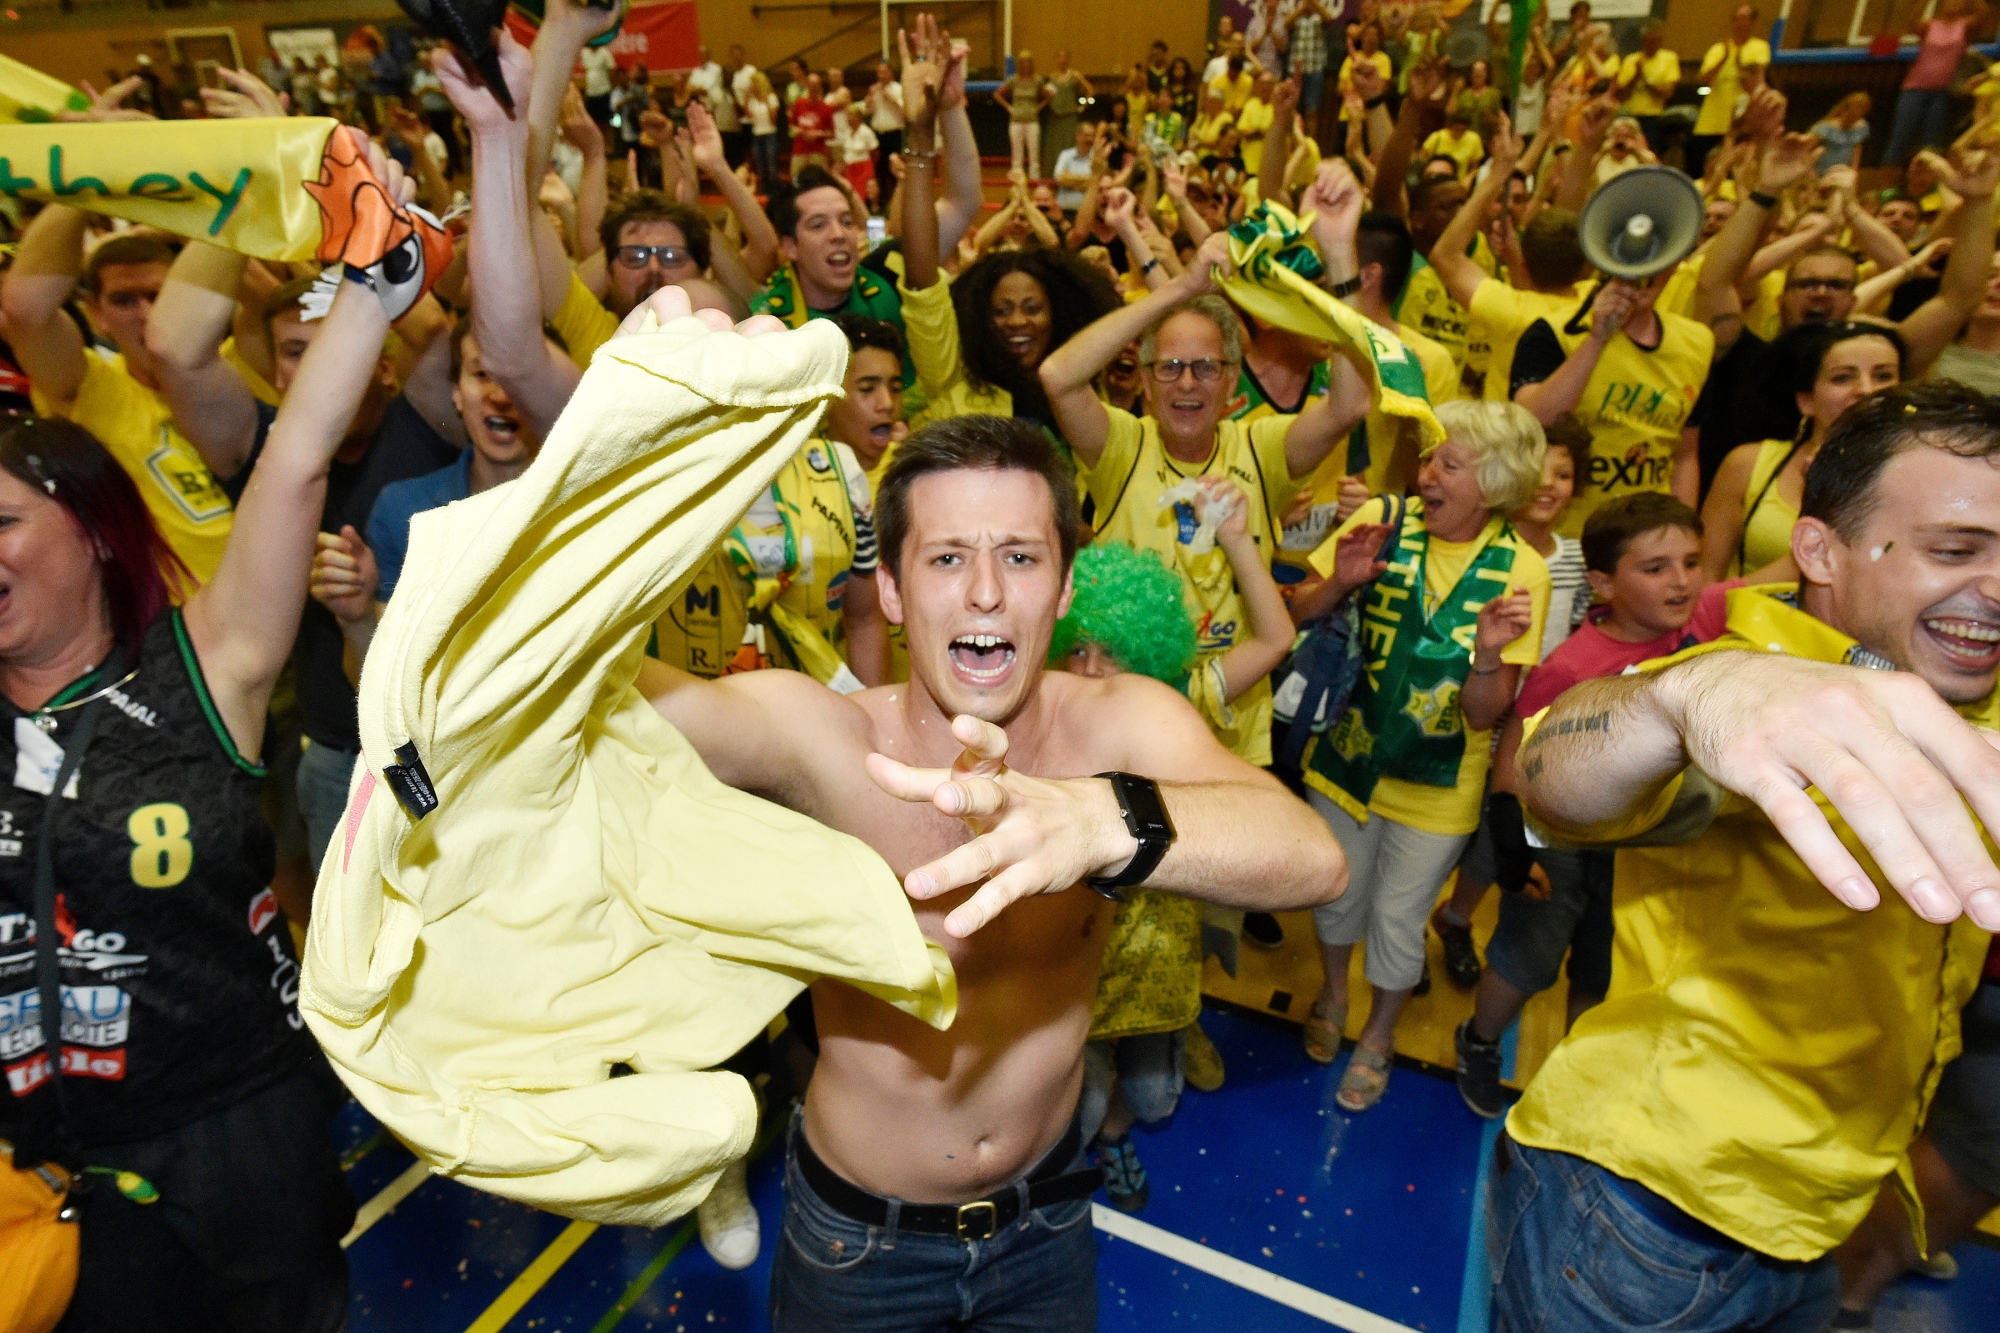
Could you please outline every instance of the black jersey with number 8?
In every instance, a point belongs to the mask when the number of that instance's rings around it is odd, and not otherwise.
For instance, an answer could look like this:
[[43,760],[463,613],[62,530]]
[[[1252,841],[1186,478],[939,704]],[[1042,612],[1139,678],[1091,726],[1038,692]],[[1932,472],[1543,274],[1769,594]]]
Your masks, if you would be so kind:
[[[73,1126],[86,1147],[159,1135],[220,1109],[295,1071],[314,1049],[296,1009],[299,963],[269,886],[274,864],[274,842],[258,806],[265,770],[238,754],[209,695],[178,609],[159,616],[145,634],[136,676],[112,691],[53,828],[63,1001],[60,1056]],[[55,1109],[48,1085],[53,1062],[35,977],[33,870],[47,796],[82,708],[60,708],[112,683],[93,673],[48,701],[53,733],[4,703],[7,783],[0,787],[0,1062],[11,1099],[0,1104],[23,1164],[46,1155]]]

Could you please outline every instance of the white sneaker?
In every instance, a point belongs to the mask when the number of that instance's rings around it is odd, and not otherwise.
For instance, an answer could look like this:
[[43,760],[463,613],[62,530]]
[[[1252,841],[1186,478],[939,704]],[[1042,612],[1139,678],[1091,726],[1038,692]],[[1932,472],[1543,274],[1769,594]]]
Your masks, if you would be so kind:
[[747,1194],[747,1166],[741,1159],[724,1168],[710,1194],[696,1209],[703,1247],[722,1268],[741,1271],[756,1260],[761,1244],[760,1222]]

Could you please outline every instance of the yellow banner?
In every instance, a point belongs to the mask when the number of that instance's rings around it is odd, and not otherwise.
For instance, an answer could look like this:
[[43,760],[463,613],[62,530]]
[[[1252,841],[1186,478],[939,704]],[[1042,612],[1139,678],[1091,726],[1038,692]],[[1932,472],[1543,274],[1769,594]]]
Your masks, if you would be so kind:
[[0,121],[47,122],[63,111],[87,111],[91,105],[90,99],[79,90],[8,57],[0,54]]
[[323,238],[322,209],[307,187],[322,184],[328,141],[337,123],[329,118],[104,122],[0,125],[0,192],[36,200],[59,202],[204,240],[247,255],[277,261],[311,260],[320,252]]

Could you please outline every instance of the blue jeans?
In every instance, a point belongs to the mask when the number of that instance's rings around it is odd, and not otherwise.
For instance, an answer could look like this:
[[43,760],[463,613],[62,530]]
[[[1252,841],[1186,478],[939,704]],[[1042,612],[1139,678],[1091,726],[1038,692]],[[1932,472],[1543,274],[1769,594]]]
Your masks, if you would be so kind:
[[759,180],[759,187],[767,191],[782,179],[779,166],[782,137],[774,132],[765,135],[751,134],[750,160]]
[[1925,90],[1905,89],[1900,91],[1895,106],[1890,140],[1884,159],[1884,165],[1901,167],[1919,150],[1943,146],[1948,129],[1949,93],[1945,90]]
[[1756,1333],[1820,1333],[1833,1318],[1839,1298],[1839,1274],[1830,1256],[1804,1263],[1775,1260],[1733,1244],[1719,1246],[1686,1239],[1644,1213],[1619,1190],[1612,1174],[1580,1157],[1522,1146],[1504,1134],[1497,1140],[1488,1193],[1487,1245],[1494,1282],[1493,1328],[1496,1333],[1565,1333],[1571,1330],[1636,1330],[1670,1326],[1688,1333],[1744,1329]]
[[[802,1131],[795,1117],[787,1152],[784,1222],[770,1278],[770,1308],[773,1333],[943,1333],[947,1328],[974,1333],[1091,1333],[1097,1326],[1096,1247],[1088,1199],[1062,1202],[1031,1212],[988,1241],[961,1241],[951,1236],[900,1232],[895,1225],[895,1204],[886,1226],[869,1226],[836,1211],[816,1195],[797,1167],[795,1140]],[[1069,1169],[1082,1168],[1082,1152]]]
[[309,741],[299,760],[296,781],[298,805],[307,829],[307,849],[314,871],[318,871],[327,848],[339,829],[344,814],[353,770],[359,754]]

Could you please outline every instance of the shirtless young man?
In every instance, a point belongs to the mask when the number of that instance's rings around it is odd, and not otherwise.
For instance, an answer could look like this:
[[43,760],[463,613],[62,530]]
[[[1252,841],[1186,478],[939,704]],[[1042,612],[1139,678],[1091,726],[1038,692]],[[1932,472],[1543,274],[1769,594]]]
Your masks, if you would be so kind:
[[1187,701],[1167,686],[1127,674],[1099,680],[1042,670],[1056,620],[1069,604],[1069,568],[1080,526],[1070,474],[1038,427],[1014,420],[973,415],[934,424],[904,442],[883,478],[877,500],[882,608],[908,631],[912,681],[843,697],[797,674],[765,670],[706,682],[650,663],[640,685],[724,782],[758,793],[869,842],[903,879],[925,933],[948,948],[960,986],[957,1022],[940,1033],[856,989],[824,981],[812,988],[822,1050],[787,1166],[785,1231],[771,1282],[774,1329],[1094,1328],[1096,1292],[1088,1199],[1098,1173],[1085,1167],[1076,1117],[1090,1010],[1112,903],[1081,881],[1104,876],[1136,883],[1158,844],[1130,833],[1108,771],[1151,777],[1176,835],[1143,883],[1230,906],[1279,911],[1329,901],[1345,888],[1345,860],[1322,823],[1271,778],[1223,750]]

